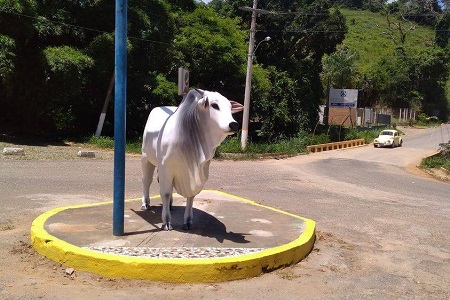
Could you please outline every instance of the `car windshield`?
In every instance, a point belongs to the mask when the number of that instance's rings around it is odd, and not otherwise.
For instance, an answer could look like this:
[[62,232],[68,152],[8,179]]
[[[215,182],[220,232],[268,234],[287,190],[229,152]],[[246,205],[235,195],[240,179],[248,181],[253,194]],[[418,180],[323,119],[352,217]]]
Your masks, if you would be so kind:
[[387,131],[383,131],[379,134],[382,135],[387,135],[392,136],[393,134],[393,132]]

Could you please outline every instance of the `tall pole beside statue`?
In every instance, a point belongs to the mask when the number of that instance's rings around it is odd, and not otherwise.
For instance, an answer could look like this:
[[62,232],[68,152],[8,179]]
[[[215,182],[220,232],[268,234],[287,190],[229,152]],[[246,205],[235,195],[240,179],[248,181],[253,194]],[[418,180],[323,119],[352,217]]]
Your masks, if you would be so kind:
[[246,81],[244,99],[244,108],[242,125],[241,140],[241,147],[244,151],[247,147],[248,134],[249,120],[250,98],[252,75],[253,58],[254,50],[255,28],[256,22],[256,18],[257,0],[253,0],[253,4],[251,24],[250,31],[249,43],[248,54],[247,66]]
[[126,133],[126,99],[127,55],[127,0],[116,0],[116,5],[115,10],[116,14],[115,25],[115,85],[114,130],[114,174],[113,197],[113,235],[120,236],[124,234],[124,214],[125,180],[125,155]]

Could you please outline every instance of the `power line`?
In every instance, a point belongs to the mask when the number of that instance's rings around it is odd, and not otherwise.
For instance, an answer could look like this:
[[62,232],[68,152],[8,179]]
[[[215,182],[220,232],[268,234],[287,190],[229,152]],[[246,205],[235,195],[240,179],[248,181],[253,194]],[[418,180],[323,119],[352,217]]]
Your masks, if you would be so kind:
[[[333,13],[330,11],[315,12],[299,11],[293,11],[295,12],[287,11],[274,11],[270,10],[260,9],[261,12],[263,12],[262,15],[282,15],[303,16],[329,16]],[[405,14],[402,16],[409,17],[435,17],[445,14],[443,13],[424,13],[422,14]],[[364,12],[359,14],[346,14],[343,16],[348,17],[364,16]]]
[[1,11],[5,13],[6,13],[15,15],[28,18],[33,19],[40,21],[44,20],[45,21],[53,23],[60,25],[63,25],[68,27],[72,27],[85,30],[92,31],[100,33],[112,33],[110,32],[104,31],[91,28],[83,27],[82,26],[69,24],[58,21],[51,20],[45,17],[41,16],[36,16],[38,17],[28,15],[21,13],[9,11],[5,11],[2,7],[0,10]]
[[[66,23],[49,19],[43,16],[36,16],[38,17],[28,15],[21,13],[3,10],[7,6],[0,8],[0,11],[6,13],[15,15],[40,21],[44,20],[45,21],[56,24],[69,27],[100,33],[112,34],[115,31],[106,31],[87,27],[76,25]],[[129,39],[132,39],[142,41],[159,44],[166,45],[171,45],[173,44],[153,40],[132,36],[128,36]],[[8,7],[6,8],[10,8],[12,7]]]
[[[43,20],[52,23],[60,25],[79,29],[93,32],[111,34],[115,31],[107,31],[76,25],[66,23],[49,19],[43,16],[31,16],[26,14],[10,11],[5,10],[6,8],[13,9],[13,7],[3,6],[0,10],[5,13],[16,15],[22,17],[33,19],[41,21]],[[268,30],[256,29],[257,32],[277,33],[275,32],[304,34],[313,33],[345,33],[348,31],[338,30],[284,30]],[[158,44],[163,45],[170,46],[173,44],[147,39],[134,36],[128,36],[129,39]],[[434,31],[438,32],[446,32],[450,31],[450,29],[440,29]],[[293,14],[293,12],[280,12],[287,14]],[[315,15],[320,15],[319,13]]]
[[273,32],[273,33],[277,32],[286,33],[319,33],[347,33],[347,31],[341,30],[300,30],[268,30],[258,29],[255,31],[260,32],[266,32],[268,33]]

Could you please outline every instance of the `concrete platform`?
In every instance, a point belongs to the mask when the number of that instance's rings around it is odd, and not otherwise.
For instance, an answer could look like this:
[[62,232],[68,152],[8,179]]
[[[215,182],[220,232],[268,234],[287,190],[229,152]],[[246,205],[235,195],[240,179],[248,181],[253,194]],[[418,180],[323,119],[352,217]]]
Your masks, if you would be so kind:
[[194,229],[189,231],[182,230],[185,199],[174,193],[174,207],[172,214],[173,231],[161,231],[161,201],[159,197],[151,198],[151,211],[140,211],[140,199],[127,200],[125,206],[125,235],[118,237],[112,235],[112,202],[58,208],[43,214],[34,221],[31,228],[31,242],[36,251],[50,259],[79,270],[87,271],[107,277],[116,277],[174,282],[215,282],[253,277],[280,267],[296,263],[309,254],[313,247],[315,238],[315,222],[271,207],[261,205],[249,200],[217,191],[202,191],[194,201]]

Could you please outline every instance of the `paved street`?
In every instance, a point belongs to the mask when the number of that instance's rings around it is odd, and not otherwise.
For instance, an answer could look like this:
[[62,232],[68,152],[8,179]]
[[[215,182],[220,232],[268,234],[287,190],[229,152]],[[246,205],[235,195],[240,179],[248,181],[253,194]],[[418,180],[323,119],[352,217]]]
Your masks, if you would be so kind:
[[[100,293],[105,300],[120,295],[125,299],[137,299],[142,296],[163,295],[168,299],[186,298],[187,291],[200,294],[206,299],[291,299],[294,293],[303,299],[450,299],[450,185],[406,171],[412,170],[422,157],[432,154],[437,148],[438,143],[449,140],[449,124],[439,128],[405,131],[404,147],[380,149],[368,146],[347,150],[325,152],[279,160],[247,161],[215,161],[211,164],[210,179],[205,188],[221,190],[317,221],[318,238],[315,249],[306,260],[293,267],[263,275],[257,278],[214,285],[173,285],[158,283],[115,282],[111,283],[95,282],[80,286],[78,290],[85,299],[95,299]],[[41,261],[33,268],[26,264],[27,260],[36,261],[13,253],[20,240],[26,242],[30,223],[41,213],[55,207],[110,200],[112,192],[112,160],[81,159],[48,161],[0,159],[0,233],[3,237],[0,242],[0,295],[8,299],[31,298],[58,299],[67,291],[74,290],[78,279],[88,283],[88,275],[80,273],[77,278],[65,283],[66,278],[58,278],[59,267],[48,267]],[[140,163],[138,157],[129,157],[126,166],[126,198],[140,197]],[[19,284],[35,283],[26,289],[19,289],[9,278],[13,270]],[[159,193],[155,179],[150,192],[154,195]],[[14,269],[9,266],[8,259],[18,263]],[[59,293],[44,287],[60,288]]]

